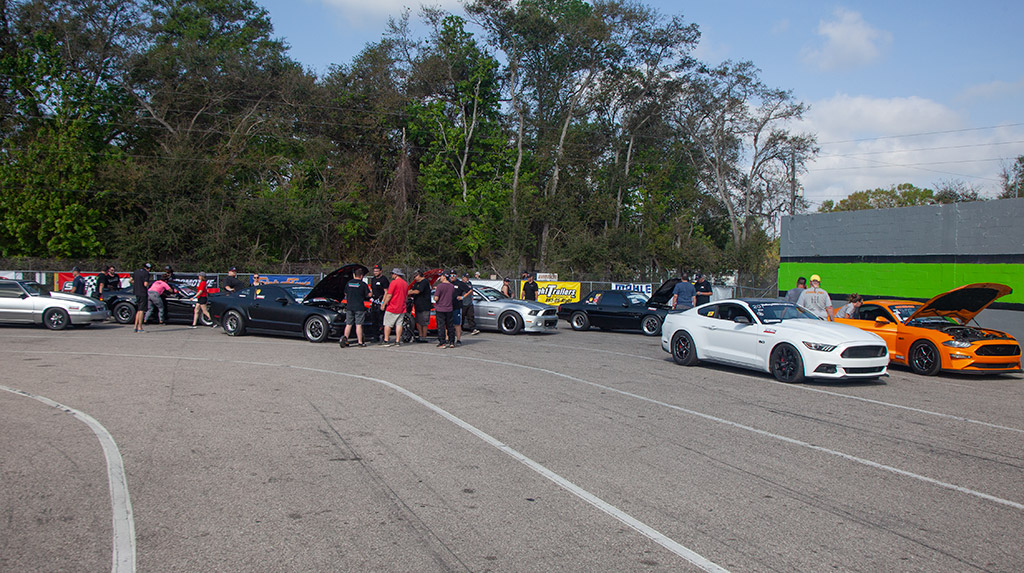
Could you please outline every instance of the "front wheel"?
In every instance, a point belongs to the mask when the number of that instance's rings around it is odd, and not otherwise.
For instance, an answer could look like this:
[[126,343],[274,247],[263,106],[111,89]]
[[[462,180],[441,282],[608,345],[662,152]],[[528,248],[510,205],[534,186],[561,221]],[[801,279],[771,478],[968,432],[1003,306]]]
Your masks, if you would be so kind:
[[659,317],[655,315],[648,315],[643,318],[641,322],[642,333],[648,336],[655,336],[659,334],[661,330],[661,321]]
[[508,312],[499,316],[499,325],[500,331],[504,334],[513,335],[518,333],[523,328],[523,322],[521,317],[515,312]]
[[908,361],[912,371],[920,375],[928,376],[932,376],[938,373],[941,367],[941,359],[937,349],[931,342],[925,340],[921,340],[914,343],[911,347],[909,352]]
[[64,330],[70,323],[68,314],[65,310],[58,308],[52,308],[47,310],[46,310],[43,316],[43,323],[45,327],[51,330]]
[[308,318],[305,323],[303,331],[306,339],[311,342],[316,343],[324,342],[328,338],[329,328],[327,322],[323,317],[316,315]]
[[577,311],[571,315],[570,320],[571,329],[578,331],[584,331],[589,329],[590,325],[589,317],[585,312]]
[[688,366],[696,365],[698,361],[696,348],[691,336],[685,331],[678,331],[673,336],[671,342],[671,351],[673,359],[677,364]]
[[245,334],[245,326],[244,319],[238,311],[232,310],[227,312],[223,320],[223,329],[228,335],[235,336],[240,336]]
[[773,348],[770,359],[770,369],[775,378],[781,382],[794,384],[802,382],[804,378],[804,369],[802,361],[798,351],[791,345],[787,344],[781,344]]
[[214,326],[215,322],[212,315],[208,317],[207,315],[203,314],[201,310],[200,310],[198,319],[200,324],[204,326],[209,327]]
[[128,302],[119,302],[114,306],[113,315],[116,321],[120,324],[132,324],[134,321],[136,310],[135,306]]

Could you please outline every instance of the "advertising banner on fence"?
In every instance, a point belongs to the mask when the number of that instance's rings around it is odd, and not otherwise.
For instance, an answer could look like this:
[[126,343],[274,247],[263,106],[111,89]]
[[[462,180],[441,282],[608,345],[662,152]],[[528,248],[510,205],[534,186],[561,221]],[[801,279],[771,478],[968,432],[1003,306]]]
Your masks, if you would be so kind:
[[555,306],[564,303],[579,301],[581,296],[581,282],[547,282],[537,281],[539,289],[537,299],[540,302]]
[[611,283],[611,290],[622,290],[642,293],[648,297],[652,295],[653,291],[653,287],[651,283],[618,283],[615,282]]
[[[70,272],[58,272],[56,275],[56,285],[58,291],[67,292],[71,292],[74,275]],[[93,296],[97,293],[96,278],[99,273],[81,273],[81,276],[85,279],[86,283],[85,291],[87,296]],[[129,279],[131,275],[130,273],[117,273],[122,287],[126,287],[130,285]]]
[[282,283],[286,284],[312,287],[319,281],[319,277],[315,275],[296,275],[273,274],[269,275],[259,275],[258,284]]

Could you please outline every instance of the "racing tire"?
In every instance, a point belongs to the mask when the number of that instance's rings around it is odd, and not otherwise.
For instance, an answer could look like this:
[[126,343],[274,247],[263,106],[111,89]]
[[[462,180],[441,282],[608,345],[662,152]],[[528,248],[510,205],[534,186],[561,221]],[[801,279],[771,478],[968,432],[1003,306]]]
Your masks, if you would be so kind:
[[651,336],[656,336],[660,334],[661,330],[661,319],[656,315],[647,315],[642,318],[641,323],[641,329],[644,335]]
[[237,311],[231,310],[226,313],[223,320],[223,329],[225,333],[231,336],[241,336],[245,334],[246,327],[243,316]]
[[570,318],[570,325],[573,330],[580,331],[587,331],[590,327],[590,323],[588,315],[584,312],[578,311],[572,314]]
[[678,331],[672,336],[671,343],[671,352],[673,359],[677,364],[685,366],[693,366],[698,363],[697,350],[691,336],[685,331]]
[[516,312],[507,312],[500,315],[498,321],[499,329],[503,334],[514,335],[520,332],[523,327],[523,320]]
[[204,314],[203,314],[201,310],[198,318],[199,324],[207,327],[211,327],[215,324],[215,320],[213,319],[212,314],[209,318]]
[[319,315],[315,315],[310,317],[304,322],[303,333],[306,339],[313,343],[321,343],[327,340],[330,330],[327,321]]
[[930,342],[926,340],[919,340],[912,345],[908,353],[908,364],[914,373],[926,376],[933,376],[937,374],[941,368],[941,357],[936,347]]
[[135,305],[129,302],[118,302],[113,309],[113,315],[115,320],[120,324],[130,324],[134,323],[135,315],[137,311]]
[[802,359],[796,348],[789,344],[784,343],[778,345],[772,350],[769,364],[771,372],[778,381],[785,383],[794,384],[804,381],[804,367]]
[[42,318],[43,323],[46,328],[52,330],[62,330],[67,328],[70,323],[69,315],[64,309],[58,308],[52,308],[45,311]]

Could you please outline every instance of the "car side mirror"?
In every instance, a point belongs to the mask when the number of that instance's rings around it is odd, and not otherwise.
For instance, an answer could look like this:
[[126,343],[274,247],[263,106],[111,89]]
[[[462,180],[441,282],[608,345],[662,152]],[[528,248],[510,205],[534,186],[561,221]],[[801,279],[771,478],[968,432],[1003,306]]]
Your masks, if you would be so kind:
[[874,321],[876,325],[881,326],[889,323],[890,321],[884,317],[880,316],[875,318],[875,321]]
[[20,297],[22,300],[27,299],[29,295],[22,293],[20,296]]
[[277,302],[283,305],[287,305],[288,303],[288,299],[284,297],[279,297],[275,299],[276,301]]
[[733,318],[733,322],[741,324],[749,324],[751,323],[750,318],[744,315],[738,315]]

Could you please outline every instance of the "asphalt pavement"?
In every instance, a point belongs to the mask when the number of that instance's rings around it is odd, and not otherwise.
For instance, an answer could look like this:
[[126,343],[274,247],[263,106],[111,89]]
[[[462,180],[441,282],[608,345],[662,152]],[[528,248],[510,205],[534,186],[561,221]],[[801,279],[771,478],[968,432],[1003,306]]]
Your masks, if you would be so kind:
[[677,367],[655,339],[637,333],[573,332],[566,327],[547,335],[465,335],[461,348],[442,350],[431,344],[359,348],[265,336],[228,337],[219,329],[155,326],[138,335],[128,326],[105,324],[56,332],[34,327],[0,327],[0,571],[699,571],[1024,571],[1024,379],[1020,376],[921,376],[895,368],[879,382],[780,384],[768,375],[715,366]]

